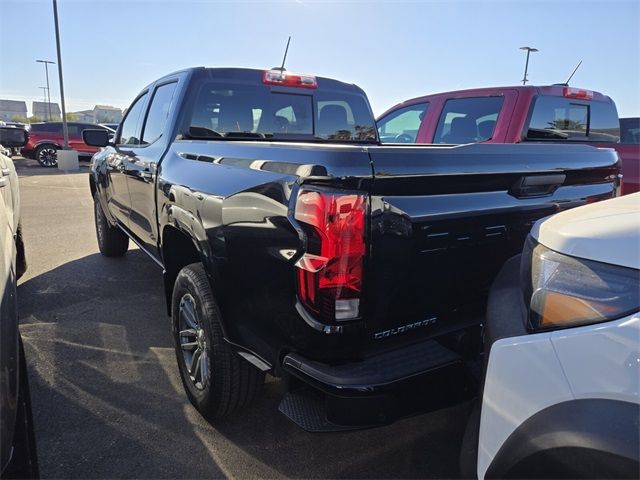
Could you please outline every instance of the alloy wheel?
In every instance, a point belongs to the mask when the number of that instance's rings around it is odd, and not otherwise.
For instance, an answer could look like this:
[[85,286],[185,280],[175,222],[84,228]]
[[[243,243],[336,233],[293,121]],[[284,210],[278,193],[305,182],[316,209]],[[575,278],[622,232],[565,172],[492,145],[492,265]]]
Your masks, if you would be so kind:
[[57,152],[55,148],[51,147],[47,147],[40,150],[38,154],[38,159],[41,164],[45,166],[50,167],[57,165]]
[[191,294],[185,294],[180,301],[179,310],[179,330],[178,334],[183,357],[184,364],[194,385],[198,390],[202,390],[207,386],[210,376],[206,335],[202,327],[197,314],[195,300]]

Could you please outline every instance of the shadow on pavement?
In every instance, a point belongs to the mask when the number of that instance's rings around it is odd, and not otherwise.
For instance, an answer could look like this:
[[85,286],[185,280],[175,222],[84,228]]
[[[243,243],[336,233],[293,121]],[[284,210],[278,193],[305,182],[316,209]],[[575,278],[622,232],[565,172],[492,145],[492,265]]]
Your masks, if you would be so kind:
[[467,416],[468,405],[407,419],[387,427],[340,434],[310,434],[301,430],[276,411],[283,389],[281,381],[268,380],[263,396],[246,411],[215,429],[204,421],[186,400],[177,370],[168,318],[165,310],[161,272],[140,250],[133,250],[122,259],[111,259],[95,254],[72,261],[24,282],[18,291],[23,337],[27,349],[42,477],[55,478],[210,478],[217,477],[416,478],[457,476],[458,454]]

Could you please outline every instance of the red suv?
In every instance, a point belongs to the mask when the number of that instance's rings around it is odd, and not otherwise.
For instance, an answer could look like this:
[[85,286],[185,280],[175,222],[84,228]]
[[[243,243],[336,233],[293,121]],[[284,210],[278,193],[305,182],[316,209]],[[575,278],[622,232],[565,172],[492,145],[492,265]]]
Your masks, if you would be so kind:
[[545,86],[528,86],[494,87],[447,92],[410,99],[393,107],[381,115],[377,121],[381,143],[416,143],[461,144],[478,142],[495,143],[543,142],[554,143],[587,143],[595,146],[614,148],[621,158],[623,174],[622,183],[622,194],[639,190],[638,167],[640,160],[640,150],[637,144],[629,144],[624,134],[621,138],[620,124],[615,104],[611,98],[598,92],[561,85]]
[[[22,150],[22,154],[27,157],[36,159],[42,166],[49,167],[55,167],[57,164],[57,150],[62,149],[64,143],[62,122],[50,122],[46,123],[34,123],[30,125],[28,143]],[[88,123],[68,122],[69,144],[70,148],[77,151],[80,159],[88,160],[100,149],[85,144],[82,137],[82,132],[86,129],[101,129],[108,130],[111,135],[116,132],[104,126]]]

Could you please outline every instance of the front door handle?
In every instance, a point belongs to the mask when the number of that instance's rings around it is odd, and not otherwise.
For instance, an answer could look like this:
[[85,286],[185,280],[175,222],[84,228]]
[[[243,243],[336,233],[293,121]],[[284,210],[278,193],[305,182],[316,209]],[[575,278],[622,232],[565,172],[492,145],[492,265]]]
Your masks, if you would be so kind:
[[144,179],[152,179],[154,174],[149,171],[145,170],[139,172],[139,176]]

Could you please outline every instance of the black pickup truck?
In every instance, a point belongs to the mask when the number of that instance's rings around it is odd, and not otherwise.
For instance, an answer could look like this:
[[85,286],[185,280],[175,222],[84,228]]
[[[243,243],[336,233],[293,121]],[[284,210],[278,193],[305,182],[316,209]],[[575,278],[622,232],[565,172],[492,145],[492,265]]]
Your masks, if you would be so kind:
[[99,247],[104,256],[123,256],[131,239],[163,269],[167,306],[171,318],[179,368],[189,400],[212,423],[243,407],[257,395],[267,373],[286,378],[287,390],[279,410],[308,431],[329,431],[384,424],[409,413],[449,405],[473,395],[475,386],[469,363],[479,355],[480,335],[488,288],[505,260],[519,252],[533,221],[556,212],[617,195],[619,183],[619,162],[615,151],[579,145],[543,145],[381,146],[369,103],[361,88],[334,80],[273,70],[195,68],[170,74],[144,88],[132,104],[111,143],[104,131],[84,131],[86,144],[105,147],[93,157],[90,177]]

